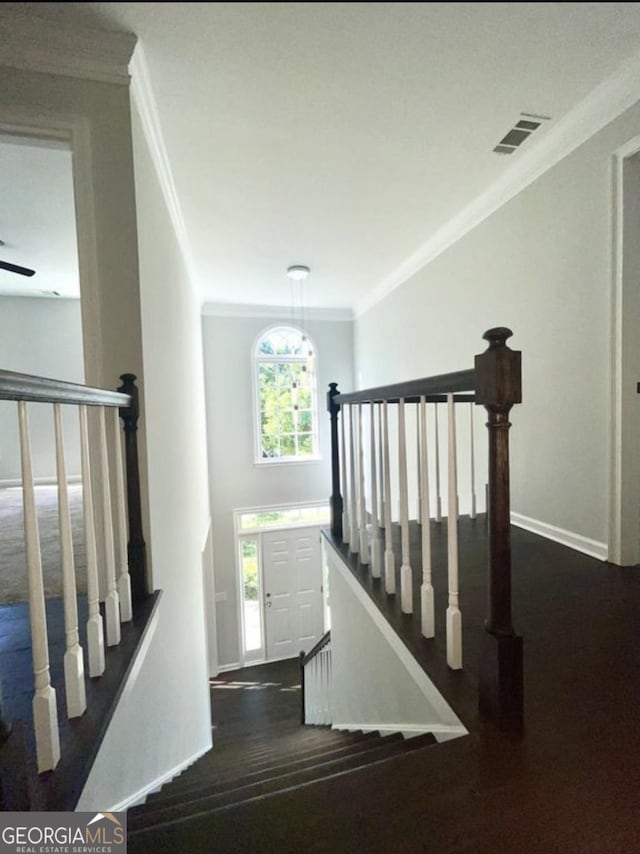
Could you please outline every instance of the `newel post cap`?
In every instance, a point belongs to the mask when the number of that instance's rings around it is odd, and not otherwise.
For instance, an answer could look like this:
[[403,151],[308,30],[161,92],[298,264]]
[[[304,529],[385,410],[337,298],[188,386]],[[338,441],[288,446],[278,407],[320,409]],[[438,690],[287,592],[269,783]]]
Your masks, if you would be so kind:
[[339,405],[334,403],[333,398],[340,394],[338,387],[338,383],[332,381],[329,385],[329,390],[327,393],[327,408],[329,412],[336,412],[340,409]]
[[475,357],[475,381],[476,403],[488,406],[509,406],[522,401],[521,362],[521,352],[512,350],[505,343],[514,333],[507,327],[496,327],[486,331],[482,337],[490,344],[485,352]]

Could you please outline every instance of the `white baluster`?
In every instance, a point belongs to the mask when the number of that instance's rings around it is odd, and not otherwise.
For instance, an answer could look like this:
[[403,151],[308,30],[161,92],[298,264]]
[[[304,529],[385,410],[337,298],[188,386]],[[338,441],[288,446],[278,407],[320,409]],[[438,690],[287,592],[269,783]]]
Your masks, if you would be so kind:
[[342,528],[343,533],[342,538],[344,543],[348,544],[350,540],[349,491],[348,483],[349,477],[349,470],[348,461],[346,453],[346,442],[345,438],[346,428],[345,424],[346,420],[346,405],[342,405],[339,414],[341,441],[341,482],[343,501]]
[[380,534],[378,520],[378,501],[376,461],[376,440],[375,417],[375,405],[372,401],[370,408],[371,417],[370,454],[371,480],[371,571],[372,577],[379,578],[381,574]]
[[401,568],[401,609],[403,613],[413,613],[413,595],[412,572],[410,561],[409,527],[408,510],[407,456],[406,443],[405,400],[401,398],[398,405],[399,475],[401,542],[402,561]]
[[447,663],[453,669],[462,669],[462,661],[461,613],[459,607],[458,572],[457,504],[457,470],[456,447],[455,410],[453,394],[447,394],[448,425],[448,517],[447,521],[448,539],[448,583],[449,589],[448,606],[446,618],[447,652]]
[[365,475],[365,466],[363,432],[363,417],[362,404],[358,404],[358,447],[359,469],[359,520],[360,542],[360,562],[364,565],[369,564],[369,549],[366,510]]
[[469,403],[470,421],[470,461],[471,483],[471,500],[470,519],[476,519],[476,511],[475,475],[474,433],[474,403]]
[[427,412],[426,399],[422,396],[419,404],[420,474],[421,503],[422,565],[421,604],[421,630],[424,637],[431,638],[435,635],[434,599],[434,593],[432,585],[431,548],[429,506],[428,453],[427,430]]
[[385,505],[385,589],[387,594],[395,594],[396,587],[395,580],[395,560],[392,543],[391,505],[389,449],[388,408],[388,403],[384,400],[383,409],[383,460]]
[[54,414],[60,543],[65,634],[64,672],[65,680],[65,690],[68,718],[80,717],[86,709],[86,699],[83,652],[79,642],[76,582],[74,563],[72,531],[70,517],[63,434],[61,405],[55,402],[53,406]]
[[420,437],[420,422],[421,420],[420,405],[419,402],[416,406],[416,461],[417,483],[417,509],[416,520],[419,526],[422,524],[422,494],[421,481],[422,475],[420,461],[421,448]]
[[36,744],[38,773],[54,769],[60,759],[60,750],[56,698],[56,694],[50,680],[46,611],[37,516],[34,488],[26,401],[18,401],[18,407],[23,493],[25,543],[26,551],[32,655],[35,689],[32,705]]
[[435,438],[435,471],[436,493],[436,508],[435,521],[439,523],[442,519],[441,489],[440,484],[440,454],[439,445],[438,406],[437,402],[434,406]]
[[104,638],[102,617],[99,610],[99,589],[93,499],[92,492],[89,441],[86,406],[79,406],[83,504],[87,574],[87,600],[88,606],[87,643],[90,678],[102,675],[105,669]]
[[379,477],[378,479],[380,487],[379,491],[380,501],[380,510],[378,516],[380,528],[385,526],[385,487],[383,471],[383,443],[382,404],[378,404],[378,434],[379,438],[378,455],[378,467]]
[[323,722],[325,725],[331,723],[330,719],[328,702],[329,694],[329,659],[330,655],[329,650],[323,650],[324,656],[323,683]]
[[121,438],[122,434],[118,407],[111,408],[114,430],[113,436],[115,453],[114,457],[115,473],[115,501],[116,505],[115,526],[116,559],[118,576],[117,581],[117,586],[120,608],[120,622],[129,622],[132,618],[132,606],[131,589],[127,551],[127,529],[125,495]]
[[358,553],[359,549],[359,537],[357,511],[356,472],[355,468],[356,464],[356,439],[354,427],[354,406],[350,403],[349,408],[350,470],[350,480],[349,491],[351,502],[349,510],[350,518],[350,533],[349,538],[351,553]]
[[328,687],[327,685],[328,693],[328,723],[333,724],[333,694],[332,671],[332,661],[331,644],[329,641],[328,650]]
[[119,601],[119,597],[116,588],[116,578],[114,544],[109,467],[107,447],[106,418],[105,407],[99,407],[100,425],[100,456],[103,518],[105,547],[106,581],[107,593],[105,599],[106,633],[108,647],[119,644],[121,639]]

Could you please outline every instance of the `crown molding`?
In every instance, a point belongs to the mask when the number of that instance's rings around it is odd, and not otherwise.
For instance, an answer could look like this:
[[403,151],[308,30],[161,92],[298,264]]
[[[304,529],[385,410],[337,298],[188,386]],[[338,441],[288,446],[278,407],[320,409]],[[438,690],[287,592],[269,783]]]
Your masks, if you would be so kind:
[[[248,318],[277,318],[287,322],[291,322],[291,308],[287,306],[259,305],[224,303],[205,302],[202,307],[202,316],[209,316]],[[352,322],[354,313],[348,308],[333,308],[311,307],[304,310],[305,320],[317,320],[339,322]]]
[[156,100],[154,96],[143,46],[138,41],[130,64],[131,72],[131,96],[140,116],[144,135],[148,146],[162,192],[186,266],[192,291],[200,303],[201,297],[197,294],[195,268],[189,238],[176,189],[172,171],[162,132]]
[[3,12],[0,4],[0,66],[61,75],[125,85],[129,83],[128,67],[136,42],[136,36],[130,33],[71,27],[58,21],[54,23],[39,17],[18,12],[14,9]]
[[354,311],[356,317],[362,315],[396,289],[537,179],[639,100],[640,92],[640,53],[622,64],[614,74],[607,78],[555,124],[546,133],[533,148],[518,153],[518,159],[510,165],[500,178],[438,230],[400,265],[358,302]]

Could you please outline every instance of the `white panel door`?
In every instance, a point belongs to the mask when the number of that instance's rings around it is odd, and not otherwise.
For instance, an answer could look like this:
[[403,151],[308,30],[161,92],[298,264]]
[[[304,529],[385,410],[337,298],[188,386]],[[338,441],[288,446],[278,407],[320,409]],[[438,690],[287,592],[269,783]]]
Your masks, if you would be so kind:
[[262,533],[262,539],[266,648],[267,658],[271,660],[296,657],[302,649],[307,653],[323,634],[322,572],[320,540],[320,529],[315,527]]

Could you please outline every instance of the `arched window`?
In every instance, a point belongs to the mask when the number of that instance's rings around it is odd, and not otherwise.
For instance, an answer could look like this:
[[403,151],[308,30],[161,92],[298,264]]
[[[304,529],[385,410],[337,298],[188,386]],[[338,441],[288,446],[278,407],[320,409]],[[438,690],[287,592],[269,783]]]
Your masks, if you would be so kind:
[[254,357],[256,392],[256,449],[258,462],[301,461],[318,457],[317,397],[315,364],[316,352],[315,347],[307,335],[299,329],[281,326],[269,329],[259,339],[255,347]]

